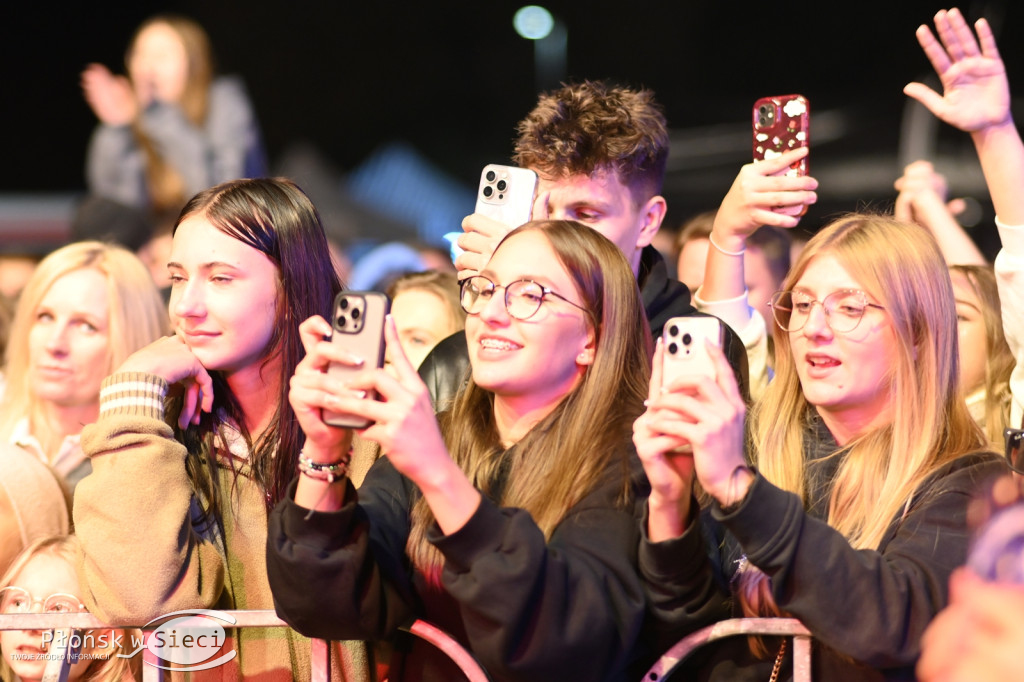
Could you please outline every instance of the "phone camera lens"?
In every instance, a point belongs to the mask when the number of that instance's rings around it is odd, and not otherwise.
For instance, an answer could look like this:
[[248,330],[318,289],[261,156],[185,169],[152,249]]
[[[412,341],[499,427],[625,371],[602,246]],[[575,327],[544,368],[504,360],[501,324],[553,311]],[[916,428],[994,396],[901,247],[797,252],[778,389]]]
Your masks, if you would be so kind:
[[494,178],[498,177],[499,176],[495,175],[494,171],[487,171],[487,175],[485,177],[487,178],[487,182],[494,182]]
[[346,310],[349,306],[349,300],[344,298],[340,301],[339,306],[342,310]]
[[337,326],[339,329],[343,329],[346,325],[347,323],[347,319],[344,315],[337,317]]
[[679,349],[676,343],[672,341],[667,347],[669,354],[673,355],[677,353]]
[[353,320],[354,321],[358,320],[360,316],[360,310],[358,309],[353,309],[351,313],[351,316]]
[[678,327],[676,325],[672,325],[669,329],[669,335],[674,337],[678,335],[679,331]]
[[489,198],[493,195],[493,191],[494,191],[492,187],[488,185],[483,188],[482,193],[485,198]]
[[496,185],[497,189],[499,192],[503,192],[507,188],[507,184],[505,180],[499,180]]
[[692,341],[692,336],[688,333],[684,333],[682,337],[682,343],[687,346],[691,345]]

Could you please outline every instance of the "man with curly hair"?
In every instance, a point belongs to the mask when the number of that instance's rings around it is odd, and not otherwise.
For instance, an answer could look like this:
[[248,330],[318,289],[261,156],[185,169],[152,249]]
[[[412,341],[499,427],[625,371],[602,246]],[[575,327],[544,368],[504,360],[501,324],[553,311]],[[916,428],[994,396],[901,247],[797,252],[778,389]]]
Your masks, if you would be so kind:
[[[651,243],[666,214],[666,200],[661,195],[669,144],[666,119],[651,90],[615,86],[601,81],[583,81],[541,95],[535,108],[519,123],[513,162],[536,172],[539,179],[532,219],[571,219],[592,227],[620,247],[637,278],[653,336],[659,336],[669,317],[700,315],[690,302],[690,293],[685,285],[668,277],[666,264]],[[439,412],[467,378],[468,352],[464,334],[459,333],[441,342],[424,361],[419,369]],[[458,244],[465,251],[455,261],[461,279],[479,273],[502,238],[512,227],[475,213],[465,218]],[[742,387],[746,388],[746,353],[735,334],[725,324],[725,348]]]

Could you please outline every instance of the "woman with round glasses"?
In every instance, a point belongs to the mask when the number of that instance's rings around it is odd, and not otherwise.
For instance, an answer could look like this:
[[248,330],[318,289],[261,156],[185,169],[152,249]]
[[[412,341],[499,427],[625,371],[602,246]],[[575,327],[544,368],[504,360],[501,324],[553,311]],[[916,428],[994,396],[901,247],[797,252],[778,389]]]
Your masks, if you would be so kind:
[[[634,440],[652,487],[639,561],[650,593],[652,617],[669,640],[709,620],[731,616],[722,585],[731,584],[734,616],[790,616],[802,620],[819,648],[812,657],[814,679],[871,680],[912,679],[922,631],[947,600],[946,586],[951,570],[965,560],[968,545],[967,506],[979,482],[1005,470],[966,408],[959,381],[956,310],[949,275],[938,248],[925,229],[881,216],[854,214],[831,223],[809,242],[773,301],[776,377],[748,415],[717,349],[717,379],[681,379],[659,392],[656,369],[647,411],[636,422]],[[713,646],[708,658],[699,662],[699,679],[760,681],[788,676],[789,654],[782,639],[732,639]],[[710,499],[703,522],[693,492],[695,478]],[[712,561],[703,549],[707,537],[719,554]],[[677,451],[684,443],[692,445],[692,454]]]
[[[22,552],[0,580],[0,615],[31,613],[57,614],[82,612],[86,610],[80,596],[81,591],[75,570],[75,561],[78,542],[76,536],[49,536],[36,541]],[[74,632],[82,638],[81,658],[70,666],[67,677],[68,682],[117,682],[136,679],[141,671],[141,655],[131,658],[122,658],[117,654],[130,654],[136,647],[133,638],[141,642],[141,632],[134,630],[91,630]],[[54,636],[44,637],[49,631],[38,630],[0,630],[0,680],[39,681],[49,661],[47,657]]]
[[[461,291],[473,378],[437,423],[425,385],[399,350],[397,335],[389,323],[385,336],[399,374],[370,370],[348,386],[336,386],[322,370],[329,362],[362,363],[321,338],[331,327],[317,316],[301,325],[308,352],[292,379],[290,399],[307,437],[298,482],[271,517],[267,567],[279,614],[299,631],[315,637],[384,640],[395,643],[389,680],[454,680],[462,677],[430,647],[396,642],[397,628],[419,616],[453,634],[497,680],[559,679],[620,680],[630,662],[645,608],[635,559],[639,533],[634,509],[646,490],[630,439],[632,422],[642,411],[647,384],[650,343],[641,299],[631,269],[618,247],[595,231],[569,221],[536,221],[508,233],[481,274],[466,281]],[[381,445],[386,457],[377,461],[357,492],[344,475],[351,433],[323,424],[320,409],[351,413],[375,422],[360,435]],[[381,401],[359,400],[352,392],[374,389]]]

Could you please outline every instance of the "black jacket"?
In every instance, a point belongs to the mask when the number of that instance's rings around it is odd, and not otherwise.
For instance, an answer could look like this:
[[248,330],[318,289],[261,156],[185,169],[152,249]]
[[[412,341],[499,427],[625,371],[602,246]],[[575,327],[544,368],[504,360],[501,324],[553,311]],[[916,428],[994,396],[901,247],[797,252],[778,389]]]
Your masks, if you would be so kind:
[[[953,569],[965,562],[968,546],[967,507],[983,483],[1005,472],[1005,465],[996,454],[984,452],[961,457],[947,464],[921,484],[905,514],[895,517],[877,550],[855,550],[841,534],[827,524],[829,480],[839,465],[836,443],[820,419],[811,418],[806,438],[808,505],[758,475],[740,506],[727,514],[714,502],[680,538],[651,544],[643,522],[639,560],[648,595],[649,627],[661,651],[692,631],[717,620],[742,616],[730,598],[730,584],[743,555],[771,578],[774,599],[781,609],[802,621],[813,634],[812,677],[816,680],[912,682],[923,629],[946,603],[948,579]],[[745,637],[728,637],[697,650],[681,669],[679,678],[703,681],[762,682],[769,679],[781,639],[766,638],[771,655],[765,660],[754,660]],[[781,680],[791,679],[791,657],[788,650]]]
[[[653,247],[649,246],[642,250],[638,279],[641,296],[654,337],[661,336],[666,321],[675,316],[710,316],[695,309],[691,302],[689,289],[680,282],[669,278],[663,258]],[[427,386],[436,410],[443,411],[468,379],[470,371],[467,341],[464,331],[459,331],[443,340],[429,353],[420,366],[419,373]],[[742,394],[748,398],[748,372],[746,351],[738,335],[723,322],[724,334],[723,347],[736,375]]]

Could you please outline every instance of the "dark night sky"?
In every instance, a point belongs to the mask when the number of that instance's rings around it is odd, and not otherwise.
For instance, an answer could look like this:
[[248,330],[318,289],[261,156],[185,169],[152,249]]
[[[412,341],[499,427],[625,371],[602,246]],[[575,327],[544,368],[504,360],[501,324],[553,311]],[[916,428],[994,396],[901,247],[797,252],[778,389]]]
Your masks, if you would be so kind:
[[[406,139],[456,178],[472,185],[482,164],[507,159],[515,123],[534,103],[533,45],[515,35],[510,22],[516,2],[467,3],[191,1],[156,3],[143,0],[125,7],[104,1],[63,7],[50,3],[11,3],[0,22],[0,51],[4,64],[3,120],[7,139],[0,169],[0,192],[82,191],[85,142],[96,121],[79,94],[78,73],[91,60],[120,70],[126,41],[141,19],[164,9],[192,16],[208,28],[222,70],[244,77],[259,115],[272,164],[293,141],[310,141],[343,171],[354,167],[380,144],[391,139]],[[665,2],[561,2],[548,5],[569,28],[568,78],[606,78],[654,88],[675,130],[724,123],[743,131],[751,102],[762,95],[800,92],[810,98],[814,112],[843,111],[843,133],[816,145],[812,112],[812,171],[855,157],[890,159],[893,178],[900,173],[896,158],[904,83],[931,71],[912,33],[942,5],[921,0],[808,3]],[[670,176],[666,191],[676,206],[713,208],[750,150],[745,142],[692,177],[682,173]],[[968,5],[970,18],[984,14],[993,22],[1017,95],[1024,95],[1024,3],[1004,0]],[[861,197],[862,203],[893,198],[881,192]],[[944,130],[950,145],[962,146],[966,139]],[[835,207],[849,209],[860,205],[844,197]]]

